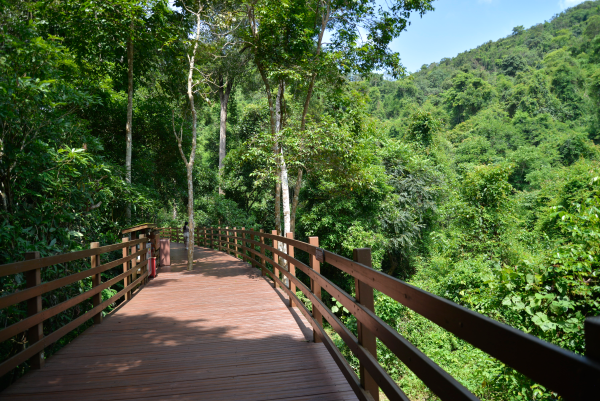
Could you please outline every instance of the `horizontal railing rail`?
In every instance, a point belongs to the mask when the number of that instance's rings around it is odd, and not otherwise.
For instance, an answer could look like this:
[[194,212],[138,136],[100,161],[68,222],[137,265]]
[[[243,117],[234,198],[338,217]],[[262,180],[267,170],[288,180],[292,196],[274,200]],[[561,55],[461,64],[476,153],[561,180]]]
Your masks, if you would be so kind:
[[[378,338],[442,400],[477,400],[477,397],[375,314],[373,306],[373,289],[378,290],[488,354],[569,400],[593,400],[600,392],[600,318],[588,318],[585,323],[586,355],[582,356],[547,342],[381,272],[370,267],[370,250],[357,249],[353,260],[319,248],[317,237],[310,237],[312,244],[293,239],[293,233],[285,237],[273,233],[225,227],[197,227],[196,236],[198,244],[228,252],[261,269],[263,275],[268,276],[290,296],[290,304],[297,306],[314,328],[315,339],[323,342],[360,399],[378,399],[379,387],[392,400],[409,400],[405,394],[378,363],[374,339]],[[320,299],[320,288],[325,290],[345,307],[358,320],[358,337],[354,335]],[[320,273],[320,263],[328,263],[355,278],[357,297],[351,296]],[[361,363],[360,376],[356,375],[322,327],[321,317],[325,318]],[[295,248],[309,253],[310,267],[293,256]],[[311,279],[311,289],[294,275],[296,267]],[[297,296],[296,287],[313,303],[311,312]],[[279,278],[281,273],[288,283]],[[282,251],[278,244],[285,244]]]
[[[120,244],[111,245],[79,251],[62,254],[36,259],[27,260],[8,264],[0,265],[0,277],[46,267],[53,265],[64,263],[87,258],[93,256],[102,254],[121,249],[126,245]],[[134,245],[142,243],[142,239],[131,241],[130,245]]]
[[173,242],[179,243],[183,243],[183,235],[182,228],[167,227],[163,227],[157,229],[160,233],[161,238],[166,238]]
[[[26,288],[0,297],[0,309],[5,309],[25,301],[27,302],[27,316],[0,331],[0,342],[6,341],[23,332],[27,333],[27,348],[0,363],[0,376],[4,375],[25,362],[29,362],[30,368],[37,369],[42,367],[44,361],[43,352],[45,348],[53,344],[88,320],[93,319],[95,324],[100,324],[102,320],[102,311],[121,298],[130,299],[135,288],[146,283],[149,275],[147,267],[148,261],[146,257],[149,250],[146,245],[150,239],[141,234],[139,239],[124,238],[122,243],[99,247],[97,242],[91,244],[91,249],[40,258],[38,252],[31,252],[25,256],[27,260],[0,266],[0,277],[23,273],[26,277]],[[43,310],[42,295],[83,280],[92,276],[92,289]],[[92,308],[75,319],[44,337],[43,325],[45,321],[85,301],[92,298]],[[41,269],[60,264],[87,259],[90,258],[90,268],[70,275],[46,282],[41,282]],[[123,280],[123,289],[103,302],[101,296],[102,291],[111,287]],[[105,282],[101,281],[101,273],[121,265],[123,266],[123,273]],[[122,249],[123,257],[100,265],[100,255]]]

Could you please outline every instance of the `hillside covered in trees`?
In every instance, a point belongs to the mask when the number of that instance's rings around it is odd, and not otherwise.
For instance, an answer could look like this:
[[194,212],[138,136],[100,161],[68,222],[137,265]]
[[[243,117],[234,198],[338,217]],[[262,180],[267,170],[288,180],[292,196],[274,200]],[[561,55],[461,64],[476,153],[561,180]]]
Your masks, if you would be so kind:
[[[407,263],[400,269],[410,282],[561,346],[583,352],[582,318],[599,314],[598,227],[598,143],[600,132],[600,2],[587,2],[528,29],[516,26],[510,36],[422,68],[406,78],[391,82],[379,76],[354,83],[356,89],[368,97],[368,112],[382,123],[389,139],[406,148],[400,168],[385,166],[399,202],[414,196],[408,204],[425,206],[426,213],[412,215],[417,240],[408,248]],[[412,340],[444,361],[454,374],[464,374],[464,380],[492,399],[553,399],[500,365],[465,352],[467,347],[408,311],[396,322]],[[374,231],[373,246],[386,251],[382,267],[392,269],[390,247],[393,236],[380,229],[390,226],[381,218],[379,229]]]
[[[432,1],[410,1],[394,18],[373,25],[370,41],[360,48],[355,23],[375,9],[346,9],[348,19],[330,19],[330,9],[310,8],[307,2],[256,2],[252,14],[246,2],[183,2],[113,0],[101,3],[66,0],[39,3],[4,0],[0,20],[0,115],[2,131],[0,154],[0,263],[19,261],[25,251],[39,250],[44,256],[88,247],[93,240],[106,244],[120,242],[121,227],[150,220],[162,226],[180,226],[191,219],[195,226],[234,226],[294,233],[299,240],[319,235],[321,247],[351,258],[353,248],[371,247],[374,268],[577,353],[584,353],[583,320],[600,314],[600,148],[600,1],[587,1],[531,28],[515,27],[510,35],[404,76],[398,56],[386,47],[407,25],[408,16],[432,12]],[[555,400],[559,397],[380,293],[376,295],[376,313],[472,391],[485,400]],[[380,343],[379,361],[408,394],[418,400],[436,397]],[[326,264],[321,271],[349,293],[354,292],[354,280]],[[23,287],[23,282],[2,277],[2,295]],[[43,301],[51,305],[80,291],[76,287]],[[356,331],[354,316],[336,307],[341,320]],[[5,325],[21,313],[17,309],[0,313],[0,324]],[[323,33],[330,25],[340,33],[324,46]],[[2,357],[12,354],[19,344],[2,344]],[[332,332],[354,368],[359,364]],[[69,309],[59,318],[71,320],[81,312]],[[336,300],[323,296],[329,306]]]

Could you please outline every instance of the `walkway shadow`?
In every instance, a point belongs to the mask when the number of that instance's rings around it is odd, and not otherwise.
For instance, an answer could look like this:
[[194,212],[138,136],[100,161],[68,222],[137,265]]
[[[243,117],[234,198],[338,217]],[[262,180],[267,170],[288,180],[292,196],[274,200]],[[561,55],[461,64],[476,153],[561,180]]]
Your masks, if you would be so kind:
[[310,343],[284,333],[270,325],[267,319],[251,326],[246,324],[214,326],[215,318],[184,319],[185,311],[179,310],[176,318],[154,313],[148,313],[132,316],[112,316],[100,325],[92,328],[48,360],[43,370],[31,372],[1,394],[3,400],[119,400],[143,399],[212,400],[346,400],[357,399],[322,345]]

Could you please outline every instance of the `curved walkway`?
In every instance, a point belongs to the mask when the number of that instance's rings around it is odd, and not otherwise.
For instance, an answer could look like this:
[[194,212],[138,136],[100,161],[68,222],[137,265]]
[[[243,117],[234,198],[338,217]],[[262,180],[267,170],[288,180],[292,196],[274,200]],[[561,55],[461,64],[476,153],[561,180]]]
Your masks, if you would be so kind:
[[172,267],[159,269],[159,274],[129,301],[123,304],[99,325],[91,328],[48,360],[41,370],[31,372],[0,394],[1,400],[173,400],[357,400],[355,395],[323,345],[310,342],[313,331],[298,311],[287,306],[287,300],[257,270],[229,255],[207,248],[195,248],[193,271],[186,271],[185,252],[181,244],[171,244]]

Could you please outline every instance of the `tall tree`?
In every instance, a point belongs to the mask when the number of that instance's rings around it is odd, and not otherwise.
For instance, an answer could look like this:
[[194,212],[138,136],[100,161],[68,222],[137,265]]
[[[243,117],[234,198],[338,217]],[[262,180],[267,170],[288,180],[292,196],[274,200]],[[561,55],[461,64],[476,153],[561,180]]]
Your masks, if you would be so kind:
[[[134,21],[132,20],[130,24],[130,33],[127,42],[127,78],[128,82],[127,87],[127,98],[126,137],[126,160],[125,164],[126,170],[126,182],[131,185],[132,179],[131,175],[132,169],[132,141],[133,107],[133,41]],[[126,204],[126,217],[129,222],[131,221],[131,204]]]
[[[316,81],[320,72],[348,75],[354,73],[366,74],[375,69],[386,69],[395,77],[403,72],[398,54],[389,50],[389,43],[406,28],[411,12],[422,14],[432,9],[431,0],[417,0],[411,1],[395,0],[382,5],[375,0],[357,0],[345,2],[330,0],[296,0],[285,2],[266,0],[253,0],[245,3],[248,23],[246,38],[254,54],[254,61],[263,81],[269,106],[271,134],[276,135],[283,122],[277,120],[286,114],[277,112],[276,101],[273,97],[270,79],[304,81],[304,98],[301,118],[300,133],[306,129],[306,121]],[[282,195],[284,214],[284,233],[293,229],[302,179],[302,168],[297,175],[292,208],[289,204],[289,194]],[[278,186],[288,186],[287,177],[288,173],[282,149],[276,146],[274,157],[278,160],[277,176]],[[275,225],[280,230],[280,206],[276,188],[275,195]],[[326,31],[332,32],[331,43],[324,50],[323,38]],[[367,32],[365,40],[361,34],[361,29]]]
[[[195,101],[195,96],[201,96],[205,103],[211,104],[211,92],[216,88],[220,94],[221,114],[221,128],[226,128],[226,108],[235,77],[227,75],[236,71],[227,71],[227,60],[231,64],[231,56],[227,59],[226,53],[232,50],[228,48],[236,43],[231,37],[239,23],[236,23],[235,2],[225,1],[218,1],[208,3],[202,0],[198,0],[192,8],[183,2],[183,7],[193,18],[195,24],[193,37],[190,42],[191,50],[187,55],[188,62],[187,85],[187,98],[191,115],[191,146],[190,155],[187,159],[183,150],[183,125],[178,135],[173,121],[173,127],[180,153],[187,170],[188,200],[188,216],[190,233],[188,251],[188,269],[192,270],[193,262],[194,230],[194,203],[193,174],[197,143],[197,113]],[[221,60],[221,68],[215,72],[215,60]],[[224,84],[223,76],[227,77],[228,83]]]
[[179,151],[187,171],[188,203],[188,222],[189,234],[187,259],[188,257],[188,270],[193,270],[194,236],[195,227],[194,218],[194,197],[193,174],[197,143],[197,114],[195,101],[196,87],[199,83],[194,80],[194,73],[197,71],[196,62],[197,53],[200,42],[203,23],[202,15],[204,10],[205,5],[198,1],[194,10],[186,7],[186,10],[195,18],[195,30],[193,38],[191,42],[191,51],[187,54],[188,62],[187,87],[187,97],[191,114],[191,146],[189,158],[185,155],[182,144],[183,142],[183,124],[178,135],[175,129],[174,117],[173,120],[173,129],[177,142]]
[[[226,140],[227,118],[227,111],[229,99],[234,83],[235,78],[233,77],[224,78],[222,73],[218,79],[218,92],[220,104],[220,116],[219,139],[219,175],[222,175],[224,164],[224,160],[226,156]],[[220,185],[219,183],[219,195],[225,195]]]

